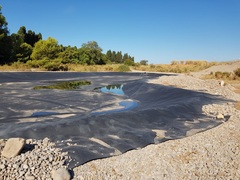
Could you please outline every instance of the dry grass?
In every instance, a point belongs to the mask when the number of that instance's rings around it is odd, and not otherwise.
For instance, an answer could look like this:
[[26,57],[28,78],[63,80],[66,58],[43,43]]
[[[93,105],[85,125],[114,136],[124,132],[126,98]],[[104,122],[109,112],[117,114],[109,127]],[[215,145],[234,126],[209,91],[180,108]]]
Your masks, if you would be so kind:
[[69,71],[86,72],[114,72],[118,71],[118,67],[121,66],[117,64],[109,65],[93,65],[89,66],[85,65],[68,64],[68,67]]
[[[105,65],[91,65],[91,66],[75,64],[67,64],[68,68],[68,71],[83,72],[115,72],[119,71],[118,69],[120,65],[121,64]],[[6,71],[4,72],[11,71],[46,71],[46,69],[42,68],[31,68],[29,65],[21,63],[14,63],[11,65],[4,65],[0,66],[0,71]]]
[[[187,73],[200,71],[215,65],[222,64],[224,63],[213,62],[201,61],[196,61],[188,60],[186,61],[172,61],[171,64],[159,64],[153,65],[155,64],[147,65],[141,65],[138,63],[135,64],[137,65],[130,67],[134,70],[146,71],[153,72],[164,72],[183,73]],[[68,71],[85,72],[115,72],[119,71],[119,66],[123,65],[121,64],[117,64],[97,65],[91,65],[91,66],[76,64],[66,64]],[[30,65],[16,62],[11,65],[12,66],[4,65],[5,66],[0,66],[0,71],[46,71],[46,69],[42,68],[36,68],[32,69]]]
[[14,63],[11,65],[6,65],[0,66],[0,71],[31,71],[31,69],[28,65],[20,63]]
[[167,72],[180,73],[184,73],[195,72],[200,71],[215,65],[220,64],[216,62],[198,61],[194,61],[188,60],[190,61],[172,61],[172,63],[170,64],[160,64],[156,65],[150,64],[152,65],[148,65],[142,66],[144,65],[138,65],[133,67],[134,70],[146,71],[155,72]]

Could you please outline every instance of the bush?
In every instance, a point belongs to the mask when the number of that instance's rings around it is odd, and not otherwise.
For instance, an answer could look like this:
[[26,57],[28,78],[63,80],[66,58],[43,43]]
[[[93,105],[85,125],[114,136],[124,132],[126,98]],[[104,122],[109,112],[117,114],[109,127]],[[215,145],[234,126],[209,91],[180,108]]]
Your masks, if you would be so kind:
[[135,65],[134,61],[130,60],[131,59],[127,59],[124,61],[124,65],[130,66],[134,66]]
[[231,77],[232,73],[228,72],[222,72],[218,71],[216,72],[215,73],[215,78],[220,79],[221,78],[225,79],[229,79]]
[[140,65],[148,65],[148,60],[141,60],[140,63]]
[[124,65],[120,65],[117,70],[119,72],[129,72],[130,70],[130,68],[128,66]]
[[42,67],[50,61],[48,60],[45,59],[41,60],[37,60],[27,61],[27,65],[28,65],[34,68],[38,68]]
[[240,77],[240,68],[239,68],[235,70],[234,73],[237,77]]

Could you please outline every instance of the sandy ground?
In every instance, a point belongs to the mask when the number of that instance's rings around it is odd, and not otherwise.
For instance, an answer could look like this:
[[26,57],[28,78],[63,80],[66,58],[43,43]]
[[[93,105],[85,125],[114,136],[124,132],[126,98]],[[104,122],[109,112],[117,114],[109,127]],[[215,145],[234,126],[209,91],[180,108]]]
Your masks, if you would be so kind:
[[[235,109],[233,103],[225,103],[227,104],[215,105],[210,105],[205,107],[211,113],[222,113],[230,116],[229,120],[217,127],[182,139],[174,140],[155,145],[150,145],[142,149],[129,151],[124,154],[104,159],[95,160],[78,167],[74,169],[74,179],[240,179],[240,114],[239,110]],[[174,85],[178,86],[184,83],[184,88],[198,90],[202,90],[206,84],[205,90],[209,93],[221,95],[235,100],[240,101],[240,96],[232,91],[234,88],[229,85],[224,87],[217,86],[218,82],[212,81],[205,81],[195,78],[213,71],[226,71],[231,72],[240,66],[239,62],[222,66],[216,66],[204,71],[196,73],[191,76],[181,75],[175,77],[175,80],[171,77],[161,77],[153,82],[149,83],[159,83],[168,82],[169,85]]]
[[193,75],[195,77],[201,77],[205,75],[210,74],[212,72],[214,73],[218,71],[223,72],[234,72],[234,70],[237,70],[235,69],[240,68],[240,61],[235,61],[231,62],[224,64],[213,66],[204,70],[199,72],[194,72],[190,74]]

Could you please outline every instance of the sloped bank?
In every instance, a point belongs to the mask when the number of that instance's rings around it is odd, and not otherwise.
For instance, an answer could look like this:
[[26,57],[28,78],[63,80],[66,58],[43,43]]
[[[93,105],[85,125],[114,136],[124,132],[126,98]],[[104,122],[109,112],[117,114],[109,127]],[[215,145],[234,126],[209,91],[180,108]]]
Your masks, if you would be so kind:
[[[230,116],[228,121],[210,130],[188,137],[181,139],[168,141],[157,145],[151,145],[139,150],[133,150],[119,156],[111,157],[106,159],[96,160],[85,164],[74,169],[74,179],[151,179],[224,179],[240,179],[240,123],[240,112],[234,108],[234,103],[225,103],[223,104],[213,104],[202,106],[203,111],[213,117],[219,113],[221,113],[225,116]],[[220,86],[218,81],[211,80],[205,81],[188,76],[181,75],[172,77],[163,76],[156,80],[149,82],[150,83],[164,83],[169,85],[173,85],[188,89],[192,89],[198,91],[204,91],[208,93],[223,96],[236,101],[240,101],[240,96],[232,91],[232,87],[229,85],[222,87]]]

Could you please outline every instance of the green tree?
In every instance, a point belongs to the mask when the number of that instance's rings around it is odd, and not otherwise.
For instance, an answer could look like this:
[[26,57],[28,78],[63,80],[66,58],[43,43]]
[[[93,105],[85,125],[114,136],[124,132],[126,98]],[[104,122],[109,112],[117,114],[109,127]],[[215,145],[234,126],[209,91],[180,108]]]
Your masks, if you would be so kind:
[[9,35],[9,32],[7,26],[8,24],[5,17],[2,14],[2,8],[0,5],[0,63],[3,64],[5,63],[9,63],[11,54],[11,39]]
[[42,40],[42,36],[41,33],[37,34],[35,34],[35,32],[31,30],[29,30],[27,31],[25,26],[21,26],[18,31],[17,34],[21,37],[22,43],[24,42],[30,44],[33,48],[34,46],[34,44],[40,40]]
[[20,53],[20,47],[23,42],[21,36],[18,34],[13,33],[12,35],[11,33],[11,42],[12,46],[11,57],[11,61],[16,61],[17,59],[16,55],[19,53]]
[[106,59],[109,61],[111,61],[112,57],[112,53],[111,50],[108,50],[106,53]]
[[61,59],[62,63],[66,64],[67,63],[78,63],[79,61],[79,53],[77,47],[73,47],[69,46],[65,48],[64,49],[66,49],[62,51],[63,48],[62,47],[61,45],[60,48],[62,52],[59,53],[59,58]]
[[119,50],[116,55],[116,57],[115,62],[118,63],[123,63],[122,54],[121,50],[120,52]]
[[140,63],[140,65],[148,65],[148,60],[141,60]]
[[60,48],[56,39],[50,37],[46,40],[41,40],[36,43],[33,49],[33,51],[31,57],[34,60],[42,60],[40,59],[52,60],[58,58],[59,52],[60,54]]
[[21,26],[18,31],[17,34],[19,37],[20,42],[21,40],[20,44],[24,43],[26,38],[26,33],[27,35],[26,31],[26,27],[25,26]]
[[27,35],[26,33],[24,41],[29,44],[33,47],[37,41],[38,42],[40,40],[42,40],[42,36],[41,33],[37,34],[34,33],[36,32],[29,30],[28,29]]
[[128,53],[125,53],[123,56],[123,62],[125,62],[128,58],[129,60],[129,56]]
[[79,50],[80,59],[80,63],[90,65],[98,64],[99,65],[106,64],[106,59],[102,53],[102,49],[101,49],[96,41],[89,41],[89,42],[82,44],[82,46]]
[[16,56],[18,61],[25,63],[30,59],[30,55],[32,54],[32,50],[33,50],[32,46],[27,43],[23,43],[20,45],[19,52],[20,53],[16,54]]

